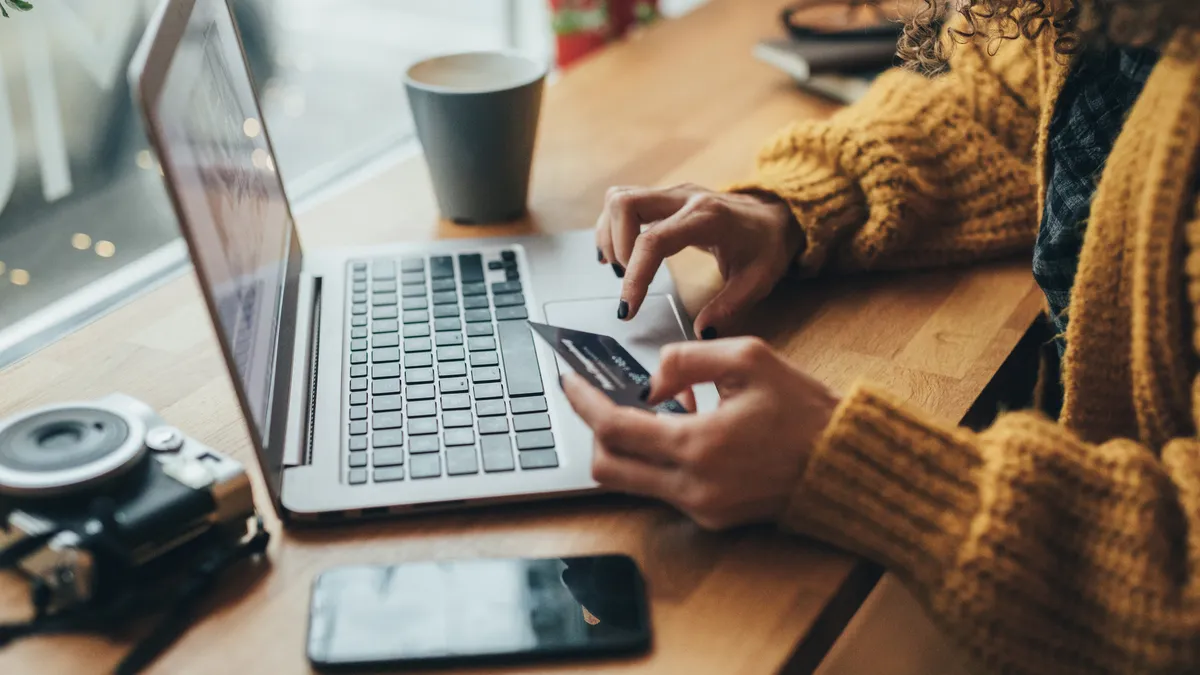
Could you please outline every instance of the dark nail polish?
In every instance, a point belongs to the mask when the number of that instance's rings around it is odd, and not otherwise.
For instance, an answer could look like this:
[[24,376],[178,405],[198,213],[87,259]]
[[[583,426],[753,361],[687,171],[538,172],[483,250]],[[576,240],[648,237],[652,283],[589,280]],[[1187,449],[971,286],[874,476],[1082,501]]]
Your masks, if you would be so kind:
[[639,400],[643,402],[648,401],[651,391],[650,387],[646,386],[640,393],[639,396]]
[[625,299],[620,300],[617,312],[617,318],[623,320],[627,318],[629,313],[629,305]]
[[601,249],[597,247],[597,258],[598,262],[603,263],[605,262],[605,258],[603,253]]
[[717,330],[713,327],[710,326],[705,328],[701,331],[701,339],[706,340],[712,340],[717,338]]
[[610,264],[615,275],[619,278],[623,278],[625,274],[625,268],[618,263],[615,262]]

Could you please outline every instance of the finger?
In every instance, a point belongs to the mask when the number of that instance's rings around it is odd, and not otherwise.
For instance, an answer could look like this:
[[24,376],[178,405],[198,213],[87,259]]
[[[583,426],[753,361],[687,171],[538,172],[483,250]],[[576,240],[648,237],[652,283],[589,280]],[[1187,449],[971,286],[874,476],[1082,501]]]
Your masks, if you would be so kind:
[[658,371],[651,377],[651,391],[648,401],[653,405],[674,396],[693,385],[711,382],[724,390],[735,390],[755,369],[768,364],[773,354],[767,345],[756,338],[740,338],[708,342],[696,342],[674,343],[663,348]]
[[597,219],[595,231],[599,262],[606,263],[616,260],[613,255],[611,232],[611,219],[609,215],[609,205],[616,193],[632,189],[630,186],[611,186],[606,193],[605,202]]
[[654,225],[636,239],[623,282],[621,298],[623,304],[619,306],[619,319],[631,319],[636,315],[659,268],[665,259],[691,245],[704,246],[714,243],[712,239],[720,229],[714,219],[704,212],[685,206],[674,214]]
[[680,456],[678,420],[665,416],[659,416],[647,411],[615,404],[603,393],[575,373],[569,372],[563,377],[563,388],[569,402],[582,419],[595,433],[596,440],[610,450],[619,454],[632,456],[656,465],[667,466],[677,463]]
[[740,314],[761,300],[770,292],[771,286],[764,277],[764,273],[757,267],[752,266],[734,271],[719,292],[703,307],[696,317],[693,328],[696,335],[705,340],[712,340],[728,332]]
[[655,465],[613,452],[598,442],[594,446],[592,466],[593,478],[603,486],[616,491],[654,498],[667,499],[675,491],[674,486],[678,481],[678,474],[676,470]]
[[610,192],[606,203],[606,207],[613,252],[610,262],[615,262],[623,266],[627,266],[633,247],[634,242],[640,233],[642,225],[655,222],[669,217],[683,207],[687,200],[687,194],[680,188],[665,189],[631,188]]
[[680,403],[690,413],[696,413],[697,407],[694,391],[691,387],[686,387],[675,396]]

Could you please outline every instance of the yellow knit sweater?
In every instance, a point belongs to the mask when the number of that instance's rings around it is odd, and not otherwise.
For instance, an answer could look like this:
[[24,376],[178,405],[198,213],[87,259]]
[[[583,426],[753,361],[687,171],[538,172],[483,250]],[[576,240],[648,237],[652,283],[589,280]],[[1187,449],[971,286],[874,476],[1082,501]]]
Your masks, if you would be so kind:
[[[989,671],[1040,673],[1200,673],[1200,381],[1197,377],[1200,327],[1200,211],[1195,190],[1200,162],[1200,30],[1181,30],[1172,38],[1129,117],[1098,185],[1073,292],[1064,366],[1065,408],[1057,423],[1031,413],[1006,414],[982,434],[941,425],[867,384],[849,393],[820,442],[783,520],[787,527],[828,540],[886,564],[914,590],[934,619]],[[1031,249],[1044,200],[1046,131],[1070,63],[1052,53],[1049,33],[1037,41],[1004,42],[993,56],[980,44],[958,48],[949,75],[930,80],[904,71],[887,73],[864,100],[826,121],[789,127],[763,150],[755,180],[739,188],[772,191],[790,204],[807,237],[798,264],[806,273],[958,263]]]

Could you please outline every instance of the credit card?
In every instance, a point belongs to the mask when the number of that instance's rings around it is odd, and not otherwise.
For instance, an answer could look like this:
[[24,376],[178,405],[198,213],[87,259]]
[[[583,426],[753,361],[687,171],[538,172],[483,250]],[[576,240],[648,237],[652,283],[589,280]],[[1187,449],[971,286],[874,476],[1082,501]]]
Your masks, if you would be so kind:
[[676,400],[672,399],[651,407],[645,400],[649,390],[650,373],[618,342],[612,337],[581,331],[556,327],[530,321],[533,331],[548,343],[556,352],[574,371],[603,392],[617,404],[658,412],[686,413],[687,409]]

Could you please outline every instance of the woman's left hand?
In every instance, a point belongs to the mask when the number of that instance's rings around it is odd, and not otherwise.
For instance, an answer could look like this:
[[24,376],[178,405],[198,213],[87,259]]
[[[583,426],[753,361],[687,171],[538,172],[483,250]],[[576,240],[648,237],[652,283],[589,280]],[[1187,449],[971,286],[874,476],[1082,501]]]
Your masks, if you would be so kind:
[[830,420],[839,399],[825,387],[789,364],[755,337],[671,345],[663,349],[659,371],[651,378],[651,404],[677,397],[694,411],[691,385],[714,382],[723,393],[719,409],[708,413],[660,414],[614,404],[606,395],[572,372],[563,377],[563,388],[572,406],[595,433],[593,476],[600,484],[614,490],[658,498],[679,508],[705,528],[718,529],[746,523],[775,520],[782,514],[804,470],[812,448]]

